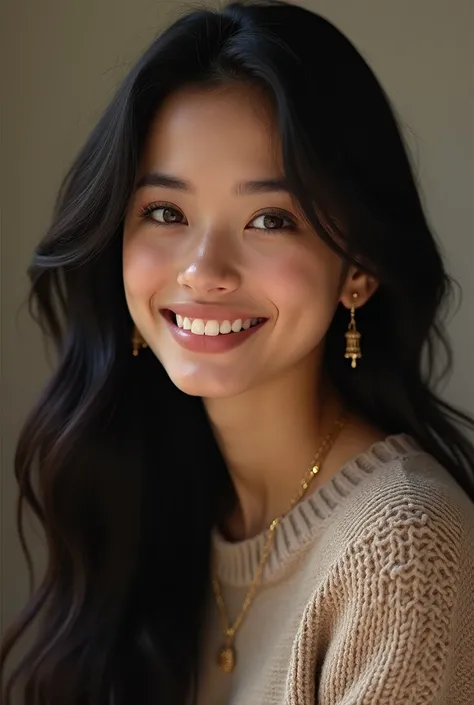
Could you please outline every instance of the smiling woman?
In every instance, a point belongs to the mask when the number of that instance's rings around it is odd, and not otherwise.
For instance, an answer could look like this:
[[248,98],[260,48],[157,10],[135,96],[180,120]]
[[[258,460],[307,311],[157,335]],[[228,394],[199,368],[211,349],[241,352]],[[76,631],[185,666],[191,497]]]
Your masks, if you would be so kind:
[[[364,304],[376,287],[375,279],[353,268],[342,281],[343,263],[341,257],[318,237],[310,223],[306,222],[285,178],[275,110],[265,91],[234,79],[232,83],[202,89],[193,85],[174,92],[165,100],[152,121],[138,173],[138,187],[128,206],[124,227],[124,280],[128,309],[145,340],[165,368],[173,383],[186,393],[208,398],[233,397],[256,387],[266,386],[271,379],[297,375],[292,383],[304,385],[321,365],[324,335],[340,301],[350,308],[351,297],[357,290],[359,306]],[[179,326],[172,313],[183,316],[183,326]],[[199,353],[220,352],[220,356],[195,356]]]
[[474,701],[474,517],[474,449],[459,427],[473,427],[472,420],[437,397],[432,386],[436,346],[447,347],[438,314],[451,285],[424,214],[404,145],[384,91],[350,41],[322,17],[290,4],[263,1],[230,3],[221,12],[201,10],[187,14],[156,39],[130,73],[70,169],[49,231],[38,247],[30,270],[33,307],[58,348],[58,367],[23,430],[16,457],[21,506],[28,503],[43,524],[48,546],[48,565],[42,583],[3,640],[0,667],[32,626],[32,645],[1,693],[9,705],[16,690],[23,705],[348,705],[465,705]]

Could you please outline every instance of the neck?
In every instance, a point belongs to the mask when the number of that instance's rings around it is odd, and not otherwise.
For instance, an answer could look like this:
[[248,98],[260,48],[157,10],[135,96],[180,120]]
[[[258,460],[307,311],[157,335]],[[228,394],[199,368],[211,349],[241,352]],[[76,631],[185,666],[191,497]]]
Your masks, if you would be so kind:
[[298,491],[302,478],[308,473],[313,459],[323,438],[330,430],[341,412],[341,405],[334,391],[327,385],[322,384],[313,360],[304,362],[297,368],[292,368],[287,374],[232,399],[210,399],[204,402],[217,439],[226,460],[236,493],[237,503],[234,511],[226,523],[225,531],[233,540],[241,540],[257,534],[267,528],[273,519],[285,513],[291,501]]

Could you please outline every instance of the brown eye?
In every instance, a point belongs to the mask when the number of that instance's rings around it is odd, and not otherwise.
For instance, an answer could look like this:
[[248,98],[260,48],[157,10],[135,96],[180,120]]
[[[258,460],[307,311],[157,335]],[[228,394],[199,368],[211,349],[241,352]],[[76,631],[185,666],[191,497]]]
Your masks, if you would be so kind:
[[154,208],[150,215],[154,221],[155,220],[161,223],[171,223],[169,224],[181,223],[184,219],[184,215],[175,209],[168,207],[157,207],[159,208]]
[[284,226],[285,222],[284,218],[278,216],[268,215],[264,216],[263,223],[265,228],[270,229],[280,229]]
[[150,204],[142,209],[141,213],[142,217],[152,221],[157,224],[171,225],[172,224],[185,224],[186,220],[181,211],[171,206],[164,205]]
[[274,213],[265,213],[258,216],[252,220],[248,227],[258,230],[274,231],[295,229],[296,225],[290,218],[282,214]]

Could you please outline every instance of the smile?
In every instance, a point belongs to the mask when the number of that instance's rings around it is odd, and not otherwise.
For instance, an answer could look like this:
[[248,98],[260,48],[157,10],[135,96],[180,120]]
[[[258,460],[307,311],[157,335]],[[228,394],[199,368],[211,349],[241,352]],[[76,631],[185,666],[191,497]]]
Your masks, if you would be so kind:
[[[222,353],[234,349],[256,334],[269,319],[260,317],[243,316],[238,317],[230,316],[226,318],[223,312],[220,316],[217,310],[209,311],[210,316],[200,317],[192,316],[193,311],[185,311],[180,305],[181,313],[168,309],[163,309],[159,311],[167,323],[171,334],[175,341],[182,347],[192,352],[201,353]],[[200,310],[201,315],[205,312]]]
[[233,333],[237,333],[255,326],[264,321],[264,318],[248,318],[244,320],[240,318],[232,321],[228,320],[219,321],[217,320],[206,320],[199,318],[184,317],[178,314],[173,314],[175,317],[175,322],[178,327],[195,335],[203,335],[210,336],[227,335]]

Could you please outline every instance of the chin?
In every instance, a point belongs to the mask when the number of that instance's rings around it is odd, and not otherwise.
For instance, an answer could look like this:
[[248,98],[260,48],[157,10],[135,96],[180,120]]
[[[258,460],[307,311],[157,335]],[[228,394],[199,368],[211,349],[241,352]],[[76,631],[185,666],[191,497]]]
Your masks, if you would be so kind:
[[172,370],[165,367],[167,374],[174,385],[184,393],[188,395],[211,399],[227,398],[239,395],[249,388],[249,384],[240,379],[234,378],[230,375],[218,374],[207,374],[199,370]]

